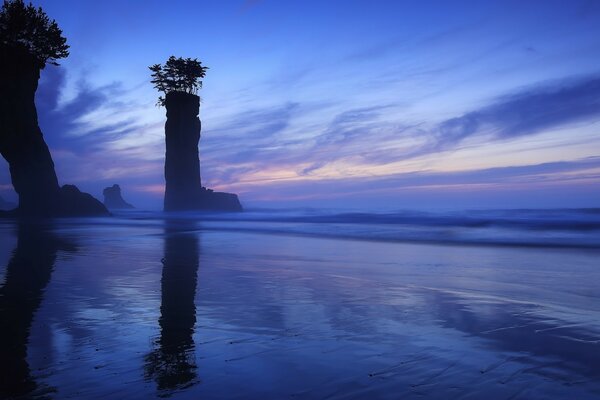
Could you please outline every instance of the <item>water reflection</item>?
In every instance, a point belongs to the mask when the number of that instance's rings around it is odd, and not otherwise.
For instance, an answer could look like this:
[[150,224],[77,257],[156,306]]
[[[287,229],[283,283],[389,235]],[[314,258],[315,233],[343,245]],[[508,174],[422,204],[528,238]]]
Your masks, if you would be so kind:
[[[588,399],[600,397],[600,334],[598,297],[594,282],[598,281],[597,259],[585,254],[510,248],[395,246],[370,242],[328,241],[282,236],[233,235],[203,230],[201,239],[193,222],[169,221],[140,229],[118,225],[109,230],[96,226],[77,227],[58,221],[61,232],[77,232],[81,250],[76,257],[57,257],[58,251],[70,248],[50,230],[20,226],[16,245],[5,274],[6,284],[0,290],[0,398],[47,396],[66,398],[151,398],[172,396],[183,398],[291,398],[475,398]],[[196,279],[202,258],[202,280]]]
[[195,347],[193,339],[194,327],[196,320],[196,310],[194,301],[197,282],[197,273],[199,265],[199,245],[193,223],[182,221],[166,221],[165,226],[164,253],[161,283],[161,315],[159,319],[160,335],[155,344],[156,348],[146,358],[145,373],[146,379],[154,379],[159,390],[181,389],[193,385],[196,381]]
[[37,389],[45,392],[51,389],[40,387],[32,375],[27,360],[27,349],[32,322],[35,314],[42,302],[44,295],[44,290],[49,283],[56,259],[58,250],[74,251],[75,246],[59,238],[53,231],[51,226],[36,224],[20,223],[17,228],[17,245],[7,265],[5,283],[0,289],[0,321],[3,321],[0,331],[0,398],[7,398],[22,396]]
[[485,345],[491,347],[496,354],[513,354],[512,360],[532,365],[531,371],[539,372],[545,370],[552,370],[552,376],[555,381],[563,381],[568,384],[586,377],[596,382],[600,381],[600,369],[598,365],[600,354],[598,333],[587,320],[587,316],[580,322],[566,322],[550,315],[543,316],[544,308],[538,304],[523,302],[496,301],[489,299],[476,301],[472,298],[463,298],[458,295],[441,291],[429,291],[427,301],[430,310],[442,328],[457,329],[471,336],[485,339]]

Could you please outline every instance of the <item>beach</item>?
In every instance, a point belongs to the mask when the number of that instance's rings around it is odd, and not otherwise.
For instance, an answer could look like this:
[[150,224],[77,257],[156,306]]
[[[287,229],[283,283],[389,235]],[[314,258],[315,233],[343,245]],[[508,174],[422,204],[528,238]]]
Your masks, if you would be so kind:
[[0,312],[3,323],[0,350],[2,355],[0,395],[10,398],[83,398],[264,399],[301,398],[314,399],[591,399],[600,398],[600,279],[597,213],[578,226],[564,210],[557,218],[529,218],[525,230],[523,213],[511,219],[477,215],[458,220],[453,216],[403,216],[359,219],[358,214],[286,214],[266,212],[219,216],[164,215],[159,213],[127,213],[105,218],[64,219],[40,223],[0,221]]

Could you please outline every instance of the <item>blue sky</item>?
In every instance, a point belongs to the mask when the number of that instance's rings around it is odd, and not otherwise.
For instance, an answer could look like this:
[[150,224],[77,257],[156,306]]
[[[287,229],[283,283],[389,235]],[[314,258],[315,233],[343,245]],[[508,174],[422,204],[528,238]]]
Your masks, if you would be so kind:
[[[209,68],[201,94],[202,139],[200,145],[203,183],[210,188],[238,192],[243,203],[250,206],[315,206],[369,208],[592,207],[600,203],[600,2],[593,0],[571,1],[240,1],[68,1],[47,0],[35,2],[60,24],[71,47],[71,55],[57,68],[48,66],[43,72],[37,99],[40,124],[51,149],[61,183],[74,183],[99,198],[103,187],[119,182],[128,201],[142,207],[160,208],[162,202],[164,149],[164,109],[155,106],[157,95],[149,82],[148,65],[165,61],[170,55],[199,58]],[[0,196],[14,200],[6,163],[0,163]]]

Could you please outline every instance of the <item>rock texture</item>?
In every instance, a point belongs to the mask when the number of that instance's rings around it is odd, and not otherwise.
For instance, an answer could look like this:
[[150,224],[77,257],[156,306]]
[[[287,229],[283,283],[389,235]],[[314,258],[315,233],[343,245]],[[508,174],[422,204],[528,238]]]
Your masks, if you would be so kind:
[[165,175],[166,183],[164,207],[165,211],[200,210],[241,211],[242,207],[236,194],[217,192],[202,187],[200,173],[200,167],[198,145],[200,137],[201,125],[199,118],[199,97],[193,94],[178,92],[171,92],[166,95],[165,104],[167,111],[167,121],[165,125],[166,145]]
[[[0,119],[0,153],[8,162],[13,186],[19,197],[19,214],[33,216],[86,215],[107,214],[105,207],[98,201],[87,195],[68,187],[60,188],[54,167],[53,161],[38,124],[38,119],[34,99],[42,66],[24,50],[19,48],[8,48],[0,46]],[[67,208],[65,201],[73,208]]]
[[122,196],[120,187],[118,184],[114,184],[113,186],[105,188],[103,191],[104,199],[104,204],[106,208],[111,209],[131,209],[135,207],[125,201]]

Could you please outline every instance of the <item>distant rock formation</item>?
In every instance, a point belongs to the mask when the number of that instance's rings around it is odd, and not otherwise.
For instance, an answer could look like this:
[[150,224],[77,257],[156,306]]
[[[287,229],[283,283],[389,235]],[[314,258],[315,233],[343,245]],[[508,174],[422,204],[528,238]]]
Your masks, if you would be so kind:
[[74,185],[63,185],[60,189],[59,202],[58,206],[55,210],[55,216],[78,216],[101,215],[109,215],[109,213],[104,205],[98,200],[89,194],[82,192]]
[[114,184],[113,186],[105,188],[103,191],[104,199],[104,205],[109,209],[130,209],[135,208],[131,204],[127,203],[123,198],[121,193],[121,189],[118,184]]
[[37,113],[34,100],[42,65],[24,49],[0,46],[0,90],[0,153],[8,162],[13,186],[19,197],[18,214],[32,216],[59,216],[108,214],[107,210],[100,202],[89,195],[82,193],[73,186],[59,187],[53,161],[38,124]]
[[1,196],[0,198],[0,210],[11,210],[17,207],[17,205],[11,202],[5,201]]
[[201,183],[198,145],[200,137],[201,125],[199,118],[199,97],[193,94],[181,92],[171,92],[166,94],[165,101],[165,106],[167,110],[167,120],[165,125],[166,143],[165,177],[166,183],[164,211],[199,210],[243,211],[237,195],[229,193],[217,192],[202,187]]

